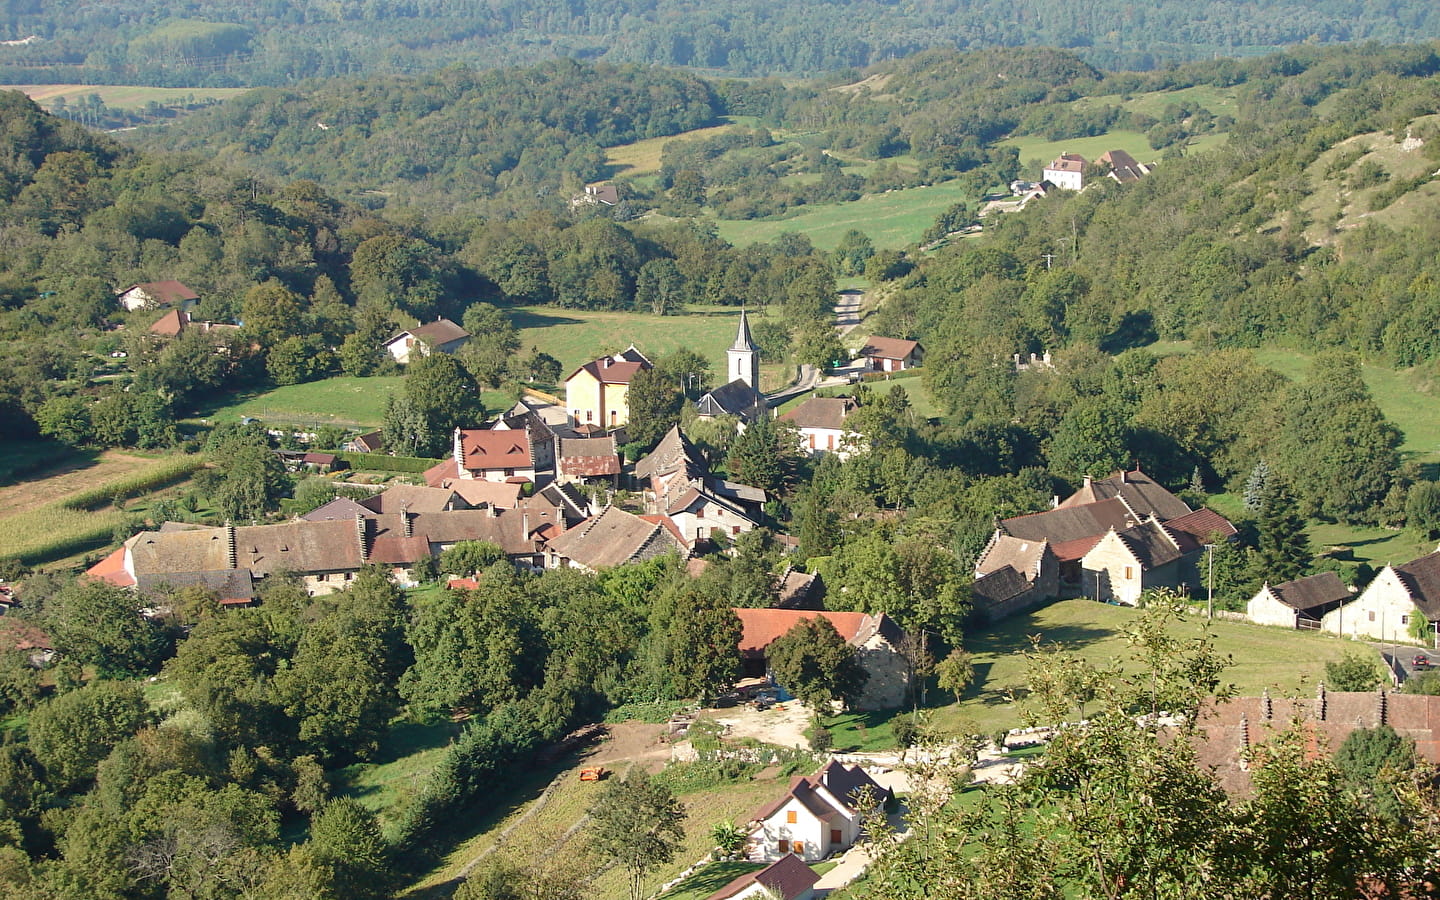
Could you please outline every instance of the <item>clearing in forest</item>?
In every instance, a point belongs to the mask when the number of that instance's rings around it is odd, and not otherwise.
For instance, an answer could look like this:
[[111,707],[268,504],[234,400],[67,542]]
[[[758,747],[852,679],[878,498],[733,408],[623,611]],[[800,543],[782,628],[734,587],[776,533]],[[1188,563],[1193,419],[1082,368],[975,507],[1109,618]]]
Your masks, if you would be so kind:
[[757,220],[716,220],[719,237],[736,246],[772,241],[784,233],[795,233],[807,235],[816,248],[832,250],[848,230],[855,229],[865,233],[877,249],[899,249],[918,243],[925,232],[942,212],[958,202],[974,199],[956,181],[867,195],[850,202],[802,207],[803,212],[786,218]]

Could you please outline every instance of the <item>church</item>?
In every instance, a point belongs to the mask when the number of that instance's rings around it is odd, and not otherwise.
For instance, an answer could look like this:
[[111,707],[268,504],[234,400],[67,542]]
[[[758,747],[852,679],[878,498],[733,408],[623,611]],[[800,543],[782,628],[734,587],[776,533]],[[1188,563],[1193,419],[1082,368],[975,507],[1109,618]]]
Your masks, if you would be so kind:
[[700,419],[713,419],[723,415],[731,415],[747,422],[755,420],[767,410],[767,404],[759,389],[759,351],[752,338],[746,312],[742,309],[736,339],[727,351],[727,374],[731,381],[706,393],[696,401],[697,414]]

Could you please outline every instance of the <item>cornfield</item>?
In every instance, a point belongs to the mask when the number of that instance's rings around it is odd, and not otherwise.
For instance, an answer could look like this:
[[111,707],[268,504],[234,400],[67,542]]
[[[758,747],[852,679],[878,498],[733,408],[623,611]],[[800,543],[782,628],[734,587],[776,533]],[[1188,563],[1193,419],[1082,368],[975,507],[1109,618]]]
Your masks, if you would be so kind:
[[204,459],[195,455],[165,459],[149,469],[72,495],[40,507],[0,517],[0,558],[15,558],[27,564],[49,561],[104,546],[127,519],[123,511],[109,507],[114,500],[137,496],[186,478],[204,465]]

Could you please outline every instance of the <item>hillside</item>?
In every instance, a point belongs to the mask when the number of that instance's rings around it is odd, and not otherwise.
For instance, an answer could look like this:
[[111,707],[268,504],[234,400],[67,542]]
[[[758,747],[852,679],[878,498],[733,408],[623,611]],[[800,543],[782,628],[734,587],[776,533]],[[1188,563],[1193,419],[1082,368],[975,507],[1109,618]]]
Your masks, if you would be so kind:
[[160,4],[125,0],[105,4],[102,15],[83,5],[18,2],[0,8],[0,57],[0,81],[140,84],[223,87],[290,84],[301,78],[389,74],[439,69],[452,64],[503,66],[563,57],[690,67],[746,76],[817,73],[867,65],[934,47],[960,48],[1051,46],[1075,48],[1094,64],[1147,70],[1174,61],[1254,55],[1301,43],[1416,41],[1440,37],[1440,18],[1430,5],[1415,0],[1382,6],[1350,4],[1340,0],[1183,3],[1173,0],[1149,4],[1142,10],[1118,0],[1087,4],[1082,11],[1053,0],[932,0],[903,6],[877,0],[740,2],[499,0],[478,7],[441,0],[380,0],[354,9],[308,0],[283,0],[254,6],[223,0]]

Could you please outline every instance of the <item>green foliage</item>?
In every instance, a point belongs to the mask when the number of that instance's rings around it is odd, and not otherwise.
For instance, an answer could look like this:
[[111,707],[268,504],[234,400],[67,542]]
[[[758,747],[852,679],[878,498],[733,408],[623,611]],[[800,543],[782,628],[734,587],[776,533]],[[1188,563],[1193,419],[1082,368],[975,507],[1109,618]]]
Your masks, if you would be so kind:
[[818,715],[829,714],[832,699],[850,706],[860,697],[869,675],[856,658],[855,649],[848,645],[828,620],[817,617],[802,620],[767,647],[767,662],[776,681]]
[[460,541],[445,549],[440,556],[440,571],[445,574],[456,576],[470,576],[506,559],[504,549],[490,542],[482,541]]
[[439,457],[450,448],[454,429],[477,426],[484,414],[479,388],[472,376],[450,355],[435,353],[413,360],[407,368],[403,395],[387,400],[384,430],[386,446],[398,454]]
[[641,882],[646,873],[674,858],[677,841],[683,837],[684,808],[665,787],[655,782],[639,767],[634,767],[622,778],[610,779],[590,810],[592,847],[607,861],[624,869],[628,874],[631,900],[642,900]]
[[107,677],[139,676],[153,672],[164,656],[169,642],[160,625],[142,616],[134,592],[98,581],[82,579],[72,582],[48,600],[43,611],[43,622],[59,649],[82,664],[95,666],[98,672]]
[[135,684],[108,681],[98,683],[62,695],[37,708],[29,718],[29,745],[37,760],[44,767],[49,782],[59,790],[68,791],[80,788],[94,777],[98,766],[114,747],[152,720],[152,714]]
[[773,494],[784,492],[792,484],[799,465],[799,441],[793,426],[763,415],[734,440],[726,457],[726,467],[733,480],[759,488]]
[[1375,689],[1381,682],[1383,674],[1371,655],[1355,652],[1347,652],[1341,660],[1325,664],[1325,683],[1329,689],[1337,691],[1367,691]]

